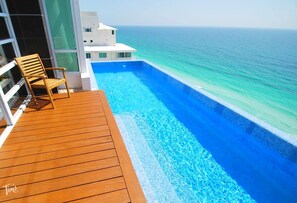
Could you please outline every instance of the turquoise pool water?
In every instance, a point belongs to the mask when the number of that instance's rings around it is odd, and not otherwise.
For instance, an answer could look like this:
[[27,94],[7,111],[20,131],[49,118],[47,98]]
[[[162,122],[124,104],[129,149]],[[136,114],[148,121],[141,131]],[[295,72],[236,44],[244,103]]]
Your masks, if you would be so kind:
[[272,135],[255,124],[242,119],[234,113],[178,81],[142,61],[134,62],[115,62],[93,63],[92,65],[99,88],[105,91],[123,137],[148,202],[295,202],[297,198],[297,167],[296,148]]

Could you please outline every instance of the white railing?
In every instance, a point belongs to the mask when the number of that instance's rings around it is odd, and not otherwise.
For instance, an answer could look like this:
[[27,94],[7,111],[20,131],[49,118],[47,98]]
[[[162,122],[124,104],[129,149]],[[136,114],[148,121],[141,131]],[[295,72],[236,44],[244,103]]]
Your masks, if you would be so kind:
[[[0,136],[0,147],[1,147],[16,123],[25,109],[27,105],[30,101],[31,99],[31,95],[28,95],[26,98],[13,115],[10,108],[10,104],[13,105],[17,99],[9,103],[10,100],[15,98],[12,97],[20,90],[20,88],[25,84],[25,80],[23,78],[20,80],[15,84],[12,79],[13,78],[5,78],[1,81],[0,90],[0,109],[2,113],[7,125],[5,129]],[[9,63],[0,68],[0,76],[4,75],[6,73],[16,66],[16,65],[15,61],[13,61]],[[13,85],[5,94],[2,88],[12,83]]]

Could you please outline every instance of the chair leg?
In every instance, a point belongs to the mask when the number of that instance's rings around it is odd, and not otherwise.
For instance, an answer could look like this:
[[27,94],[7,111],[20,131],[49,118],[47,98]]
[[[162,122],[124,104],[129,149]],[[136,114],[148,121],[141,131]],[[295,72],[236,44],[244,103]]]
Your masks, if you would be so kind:
[[50,91],[52,98],[54,94],[53,93],[52,88]]
[[31,95],[33,100],[34,100],[35,106],[38,107],[38,103],[35,95],[33,90],[30,88]]
[[50,89],[46,89],[51,102],[53,108],[55,109],[55,104],[54,103],[52,94]]
[[71,97],[70,94],[70,93],[67,81],[65,81],[65,84],[67,91],[69,99]]
[[33,99],[36,107],[38,107],[38,103],[36,98],[37,97],[33,96]]

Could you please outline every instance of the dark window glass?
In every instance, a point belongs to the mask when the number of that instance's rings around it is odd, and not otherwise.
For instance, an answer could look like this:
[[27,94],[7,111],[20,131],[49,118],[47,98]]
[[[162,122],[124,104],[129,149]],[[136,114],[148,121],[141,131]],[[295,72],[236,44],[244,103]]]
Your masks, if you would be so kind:
[[121,52],[119,53],[118,54],[118,58],[130,58],[132,56],[131,53],[132,52]]
[[112,30],[112,35],[114,35],[114,30]]
[[11,18],[15,33],[18,39],[19,38],[41,38],[45,37],[45,33],[43,24],[42,17],[40,16],[11,16]]
[[[0,79],[1,87],[5,95],[12,87],[13,87],[15,83],[21,79],[20,72],[19,68],[17,66],[13,67],[13,68],[2,75],[1,74]],[[13,74],[16,73],[17,73],[17,77]]]
[[92,32],[92,29],[90,28],[84,28],[84,31],[87,32]]
[[41,14],[39,2],[38,0],[8,0],[6,1],[8,9],[10,14]]
[[0,40],[6,39],[10,38],[9,34],[5,21],[4,17],[0,17]]
[[24,102],[27,95],[27,93],[25,92],[26,94],[20,94],[20,91],[23,89],[25,89],[25,85],[23,85],[21,89],[21,90],[18,91],[8,102],[9,105],[13,116],[16,111],[22,104]]
[[49,55],[48,46],[45,38],[18,38],[18,40],[17,40],[21,53],[21,55],[26,55],[34,53],[38,53],[39,54],[41,58],[47,58],[51,57]]
[[120,52],[119,54],[118,52],[118,58],[124,58],[124,52]]
[[107,58],[107,53],[99,53],[99,58]]
[[91,58],[91,53],[86,53],[86,58]]
[[[20,80],[22,77],[19,69],[16,65],[15,67],[10,70],[10,71],[5,73],[4,75],[0,76],[0,81],[2,81],[2,87],[5,93],[12,87],[13,83],[12,81],[16,82]],[[12,44],[13,43],[10,43],[6,44],[0,45],[0,67],[1,67],[12,61],[15,57],[14,50]],[[22,91],[18,91],[19,93],[23,93],[25,89],[20,90]]]
[[131,56],[131,52],[126,52],[125,54],[125,58],[130,58]]
[[14,51],[12,44],[13,43],[10,43],[6,44],[0,45],[0,62],[1,66],[0,67],[1,67],[6,64],[13,60],[15,56]]

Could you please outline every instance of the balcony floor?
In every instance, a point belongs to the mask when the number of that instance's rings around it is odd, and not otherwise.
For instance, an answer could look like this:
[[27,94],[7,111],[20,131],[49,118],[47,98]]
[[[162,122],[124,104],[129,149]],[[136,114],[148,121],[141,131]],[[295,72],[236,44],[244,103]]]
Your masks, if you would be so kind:
[[71,93],[71,98],[67,98],[65,94],[55,94],[56,109],[52,109],[49,104],[38,110],[28,107],[21,117],[6,141],[0,150],[0,202],[69,202],[145,202],[144,196],[136,176],[128,154],[108,103],[103,91]]

